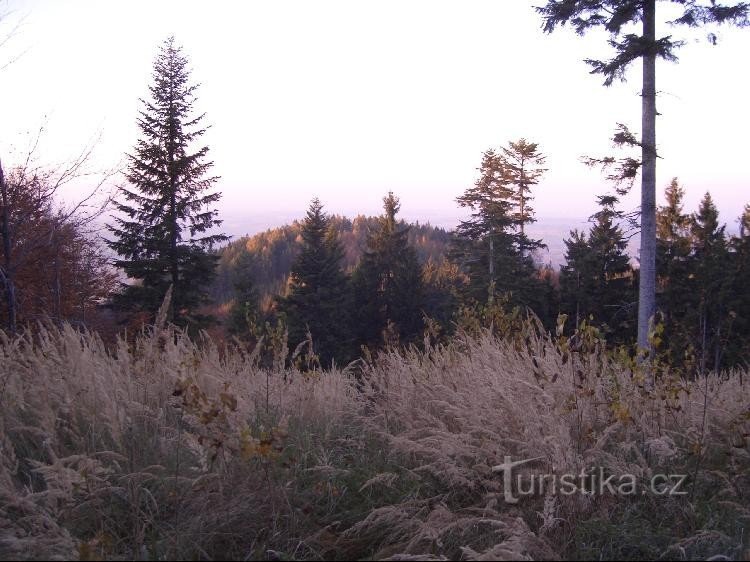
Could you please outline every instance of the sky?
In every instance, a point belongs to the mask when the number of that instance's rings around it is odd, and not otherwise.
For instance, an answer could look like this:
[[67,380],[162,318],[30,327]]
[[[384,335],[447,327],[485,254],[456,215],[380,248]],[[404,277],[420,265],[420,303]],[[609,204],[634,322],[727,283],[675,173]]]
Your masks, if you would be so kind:
[[[532,7],[543,0],[391,1],[328,0],[213,2],[148,0],[0,0],[0,38],[13,34],[0,48],[0,157],[6,167],[22,158],[42,124],[45,129],[35,156],[50,167],[70,159],[93,142],[92,170],[117,168],[138,139],[136,120],[141,98],[147,96],[153,60],[162,41],[172,33],[190,60],[193,81],[201,83],[195,107],[212,126],[202,140],[209,146],[223,197],[218,207],[230,234],[245,234],[302,216],[312,196],[320,197],[329,212],[345,214],[379,214],[383,195],[391,189],[401,198],[404,218],[451,227],[463,213],[454,200],[476,180],[482,152],[521,138],[538,143],[550,169],[536,189],[535,209],[540,222],[568,221],[578,227],[596,209],[595,196],[609,190],[601,174],[580,164],[581,156],[612,154],[610,138],[618,121],[640,131],[639,63],[632,68],[626,83],[604,88],[600,77],[591,75],[583,59],[607,57],[606,35],[597,32],[582,38],[567,28],[546,36]],[[691,33],[662,26],[656,32],[686,39],[678,64],[660,62],[657,67],[659,160],[657,178],[660,191],[676,175],[687,189],[686,207],[692,211],[705,191],[710,189],[725,222],[732,224],[750,198],[749,75],[750,31],[721,28],[717,47],[707,43],[704,31]],[[72,202],[85,191],[85,185],[70,185],[62,195]],[[626,209],[638,206],[637,190],[623,202]]]

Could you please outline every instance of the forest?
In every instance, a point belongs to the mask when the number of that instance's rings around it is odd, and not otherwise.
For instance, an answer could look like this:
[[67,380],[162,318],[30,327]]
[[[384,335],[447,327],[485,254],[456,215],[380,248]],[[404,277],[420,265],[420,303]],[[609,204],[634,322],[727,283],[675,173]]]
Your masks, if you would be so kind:
[[[678,177],[657,187],[655,60],[675,60],[679,40],[654,35],[656,0],[606,1],[550,0],[537,10],[545,34],[567,26],[580,35],[598,27],[609,33],[613,59],[587,62],[607,87],[639,59],[643,63],[642,132],[615,124],[610,155],[584,160],[603,180],[587,228],[569,230],[562,267],[543,262],[546,242],[531,235],[550,157],[532,138],[507,139],[477,155],[475,179],[454,200],[466,217],[449,230],[402,219],[399,194],[384,186],[381,215],[342,217],[311,193],[306,213],[291,223],[234,239],[223,232],[212,148],[203,143],[211,108],[201,108],[188,54],[172,35],[159,46],[137,118],[137,131],[113,196],[100,206],[90,203],[101,182],[72,204],[59,196],[66,183],[83,178],[87,152],[64,167],[38,164],[36,157],[0,160],[0,557],[10,559],[290,559],[466,560],[557,559],[746,559],[750,554],[750,394],[747,390],[750,348],[750,203],[723,217],[708,190],[696,208],[685,207],[686,189]],[[675,26],[748,25],[749,4],[679,1]],[[605,486],[597,477],[632,481],[632,491]],[[554,487],[563,474],[579,476],[567,491]],[[634,212],[622,200],[639,189],[641,205]],[[641,244],[636,256],[627,250],[634,236]]]

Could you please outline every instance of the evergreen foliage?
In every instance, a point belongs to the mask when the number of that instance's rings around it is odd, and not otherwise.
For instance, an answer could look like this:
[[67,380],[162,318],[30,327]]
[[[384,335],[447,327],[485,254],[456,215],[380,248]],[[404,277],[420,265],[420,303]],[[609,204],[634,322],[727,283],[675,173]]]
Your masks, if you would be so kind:
[[[657,273],[656,179],[657,146],[656,139],[656,60],[660,58],[669,61],[677,61],[676,50],[685,44],[669,35],[660,38],[656,36],[657,0],[548,0],[545,5],[536,8],[543,18],[543,30],[548,33],[569,23],[579,36],[599,27],[611,35],[608,41],[615,54],[608,60],[585,60],[592,68],[591,73],[603,76],[605,86],[609,86],[616,80],[625,80],[627,68],[638,59],[643,59],[641,100],[642,132],[639,141],[632,137],[619,140],[641,147],[641,162],[628,168],[641,171],[641,240],[639,278],[638,344],[641,350],[651,350],[649,338],[651,324],[656,312]],[[673,26],[695,27],[725,23],[741,26],[749,25],[748,15],[750,8],[748,3],[721,4],[713,0],[708,4],[694,0],[667,0],[667,4],[677,8],[679,16],[667,23]],[[634,25],[641,25],[641,34],[633,33],[629,28]],[[715,44],[716,37],[712,32],[710,36]]]
[[215,245],[226,240],[226,236],[213,232],[221,223],[213,206],[220,198],[220,192],[206,193],[219,178],[208,175],[213,163],[207,159],[208,147],[190,148],[207,130],[201,124],[205,115],[193,115],[194,96],[197,86],[190,83],[188,61],[171,36],[162,45],[154,63],[149,101],[144,100],[138,123],[141,135],[132,154],[128,155],[127,186],[120,187],[115,207],[120,214],[108,228],[115,238],[107,243],[120,257],[114,262],[135,283],[123,284],[122,291],[113,298],[115,307],[122,310],[155,314],[169,287],[173,287],[169,319],[179,325],[203,325],[210,319],[199,314],[199,307],[207,302],[207,289],[215,272],[217,257],[212,250]]
[[311,336],[315,353],[323,366],[330,366],[333,361],[340,365],[353,359],[353,341],[351,319],[353,301],[349,279],[341,267],[343,250],[331,225],[330,218],[324,214],[322,203],[315,198],[311,203],[302,226],[301,234],[303,241],[302,250],[293,263],[286,295],[277,299],[279,311],[285,316],[289,332],[289,342],[294,348]]
[[560,271],[561,310],[576,321],[571,328],[577,328],[583,320],[593,319],[593,323],[599,325],[612,343],[632,342],[634,334],[633,315],[634,310],[633,275],[626,251],[627,241],[617,222],[619,214],[615,207],[618,202],[614,196],[599,196],[600,210],[592,216],[593,225],[587,234],[576,230],[571,232],[571,238],[566,240],[566,263]]
[[526,235],[526,225],[536,222],[533,209],[530,204],[533,199],[532,190],[534,186],[538,184],[547,169],[543,167],[547,157],[539,152],[538,144],[529,142],[524,139],[514,142],[509,142],[508,146],[502,148],[503,161],[502,172],[506,181],[515,188],[512,198],[515,204],[513,216],[519,232],[519,243],[522,253],[535,250],[543,247],[542,241],[528,239]]
[[537,164],[541,161],[535,145],[522,140],[497,154],[493,149],[484,152],[479,170],[480,176],[472,187],[468,188],[457,200],[460,206],[471,209],[472,213],[469,219],[461,222],[456,230],[450,257],[463,268],[469,280],[465,288],[463,298],[465,302],[492,303],[499,294],[509,306],[529,306],[536,311],[540,308],[540,280],[532,255],[527,251],[541,246],[541,242],[528,240],[522,226],[533,221],[533,211],[528,205],[531,186],[537,182],[543,170],[539,169],[531,173],[527,170],[522,174],[518,163],[509,162],[507,154],[516,154],[520,146],[527,154],[534,154]]
[[690,265],[689,259],[692,247],[690,233],[690,216],[683,211],[684,190],[679,184],[677,178],[673,178],[665,191],[666,204],[657,210],[657,271],[659,272],[657,288],[657,303],[664,326],[664,341],[667,342],[666,349],[671,364],[681,364],[690,354],[690,340],[687,336],[688,330],[684,323],[686,297],[690,289],[689,284]]
[[685,309],[686,322],[694,336],[694,345],[701,370],[708,368],[718,371],[722,365],[722,356],[735,314],[731,309],[731,291],[733,283],[728,241],[725,233],[726,225],[720,225],[718,211],[708,191],[701,201],[698,211],[691,216],[692,251],[689,260],[690,270],[688,292],[683,298]]
[[[235,271],[246,253],[252,258],[248,266],[258,292],[262,308],[266,310],[273,296],[284,293],[292,264],[301,251],[303,244],[301,233],[303,223],[295,220],[290,224],[270,229],[251,236],[239,237],[220,249],[217,276],[211,288],[211,296],[218,303],[227,303],[234,298]],[[349,273],[355,269],[367,247],[367,240],[371,233],[378,230],[381,218],[361,215],[351,218],[333,215],[329,217],[332,230],[336,231],[338,239],[344,250],[342,268]],[[450,233],[442,228],[432,226],[428,223],[414,222],[405,227],[408,245],[414,249],[421,265],[432,261],[438,265],[444,261],[451,237]]]
[[243,253],[239,259],[234,274],[234,283],[235,297],[228,317],[228,331],[242,340],[256,340],[261,318],[258,294],[253,277],[252,270],[253,260],[251,254]]
[[367,249],[353,275],[355,325],[358,342],[363,345],[376,345],[383,342],[383,332],[390,329],[400,342],[413,341],[422,331],[423,290],[421,272],[416,252],[408,243],[408,228],[397,223],[396,216],[400,208],[399,199],[390,191],[384,199],[384,215],[380,218],[377,230],[368,237]]

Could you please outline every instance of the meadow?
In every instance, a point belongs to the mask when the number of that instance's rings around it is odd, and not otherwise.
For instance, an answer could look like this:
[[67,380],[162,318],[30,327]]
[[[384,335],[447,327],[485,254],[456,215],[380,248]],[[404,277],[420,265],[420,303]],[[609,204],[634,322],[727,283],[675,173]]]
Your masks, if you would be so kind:
[[[687,381],[660,370],[652,388],[639,365],[604,349],[594,329],[583,330],[571,338],[546,333],[531,319],[511,336],[499,336],[486,329],[460,332],[450,343],[390,350],[342,368],[320,371],[301,348],[289,350],[281,339],[271,364],[261,360],[260,348],[218,347],[207,336],[196,340],[165,324],[163,310],[156,325],[107,347],[96,334],[65,326],[42,326],[33,334],[0,337],[0,557],[30,559],[388,559],[392,560],[587,559],[747,559],[750,404],[746,372],[713,373]],[[508,456],[516,460],[539,458],[532,470],[578,474],[595,466],[614,476],[633,475],[645,490],[654,474],[687,474],[681,495],[645,493],[624,496],[586,492],[585,486],[568,495],[546,492],[507,503],[502,475],[492,470]]]

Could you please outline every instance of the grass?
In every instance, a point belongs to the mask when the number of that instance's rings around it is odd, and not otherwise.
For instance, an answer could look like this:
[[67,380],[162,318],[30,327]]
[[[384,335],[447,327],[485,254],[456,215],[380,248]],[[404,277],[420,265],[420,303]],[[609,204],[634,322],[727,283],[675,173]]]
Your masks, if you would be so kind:
[[[529,322],[512,338],[500,339],[483,330],[425,350],[390,351],[355,369],[304,372],[291,368],[264,369],[253,354],[237,349],[218,349],[207,337],[197,342],[172,329],[158,326],[109,351],[96,335],[68,327],[42,327],[34,334],[0,340],[0,558],[103,559],[539,559],[744,558],[748,557],[750,395],[738,371],[686,382],[663,373],[652,390],[645,387],[643,373],[603,350],[594,339],[582,346],[542,333]],[[654,474],[689,474],[685,496],[540,495],[506,503],[502,476],[492,471],[508,454],[515,460],[541,457],[533,469],[575,473],[601,466],[611,475],[633,474],[644,487]]]

